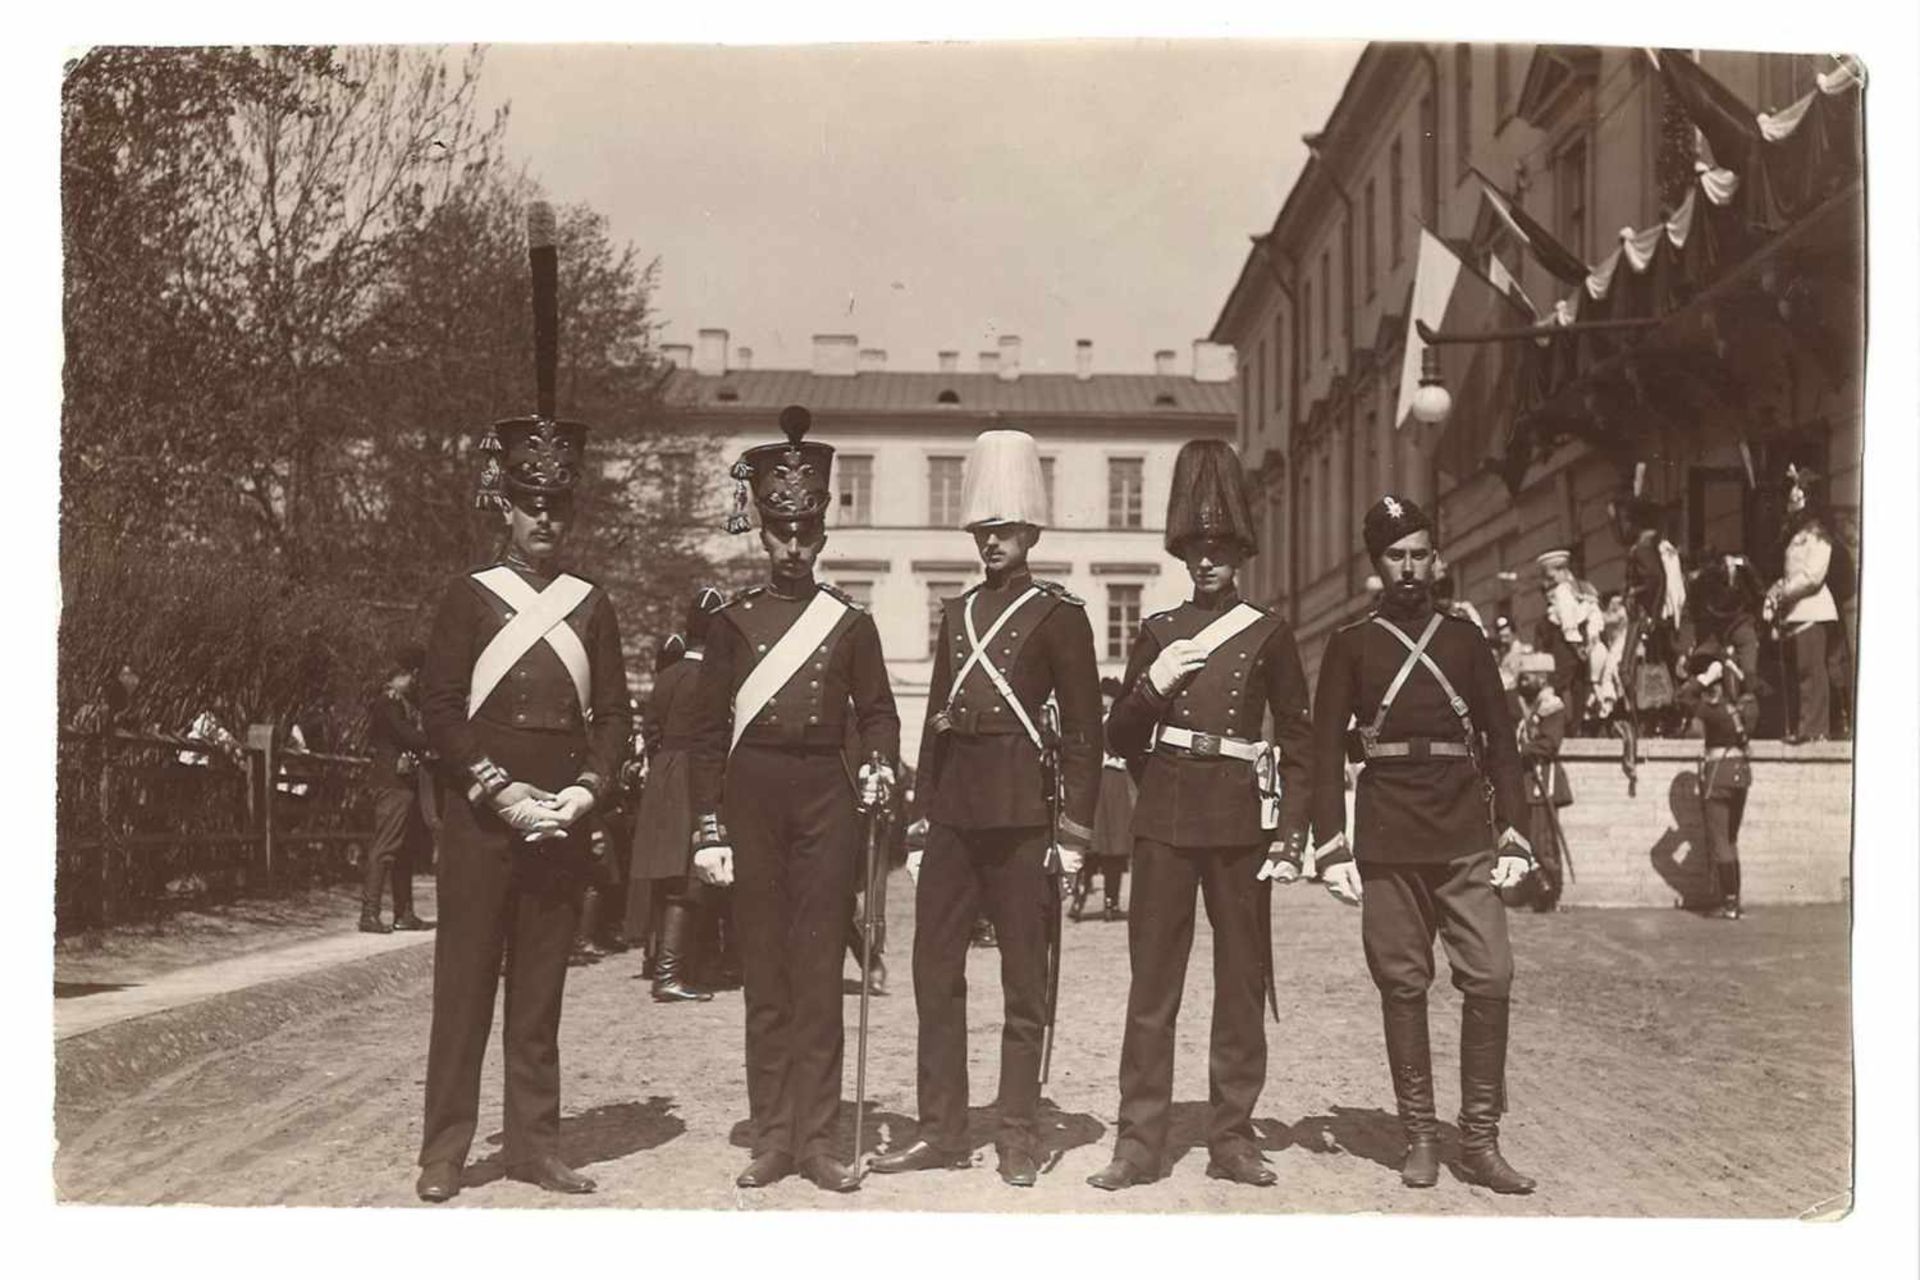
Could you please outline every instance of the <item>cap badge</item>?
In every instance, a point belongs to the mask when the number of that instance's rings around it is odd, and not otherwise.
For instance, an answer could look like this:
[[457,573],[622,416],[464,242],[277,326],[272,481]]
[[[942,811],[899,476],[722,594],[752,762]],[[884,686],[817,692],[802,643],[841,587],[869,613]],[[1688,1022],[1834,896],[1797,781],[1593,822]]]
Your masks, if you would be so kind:
[[1395,497],[1388,495],[1383,498],[1383,504],[1389,516],[1394,519],[1400,519],[1404,514],[1405,510],[1403,506]]

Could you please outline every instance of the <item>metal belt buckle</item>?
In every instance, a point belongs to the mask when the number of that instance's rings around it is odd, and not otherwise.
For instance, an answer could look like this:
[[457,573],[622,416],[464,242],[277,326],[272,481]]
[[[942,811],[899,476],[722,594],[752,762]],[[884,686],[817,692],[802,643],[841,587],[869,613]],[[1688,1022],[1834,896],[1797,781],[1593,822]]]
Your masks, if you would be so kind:
[[1424,760],[1430,758],[1430,740],[1424,737],[1413,737],[1406,740],[1407,755],[1410,760]]
[[1194,732],[1188,749],[1193,755],[1203,757],[1219,757],[1222,752],[1222,740],[1220,736],[1206,733]]
[[1370,759],[1376,755],[1379,747],[1379,736],[1377,731],[1367,726],[1358,726],[1357,730],[1363,747],[1363,755]]

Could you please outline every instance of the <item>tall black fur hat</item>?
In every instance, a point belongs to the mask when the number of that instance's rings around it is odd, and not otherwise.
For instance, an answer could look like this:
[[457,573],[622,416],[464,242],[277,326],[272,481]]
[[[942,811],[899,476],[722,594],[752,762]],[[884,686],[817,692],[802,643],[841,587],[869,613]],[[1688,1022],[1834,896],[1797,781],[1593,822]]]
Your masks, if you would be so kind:
[[1239,458],[1231,445],[1221,440],[1191,440],[1177,454],[1171,485],[1165,535],[1166,550],[1178,557],[1185,542],[1198,538],[1217,538],[1235,541],[1249,557],[1258,551],[1257,537],[1246,494],[1246,480]]

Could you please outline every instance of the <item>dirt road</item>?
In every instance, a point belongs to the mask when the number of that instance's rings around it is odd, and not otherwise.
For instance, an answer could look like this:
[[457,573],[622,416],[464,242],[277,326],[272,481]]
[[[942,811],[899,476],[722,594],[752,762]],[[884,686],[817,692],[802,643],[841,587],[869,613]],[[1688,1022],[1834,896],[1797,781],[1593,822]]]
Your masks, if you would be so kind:
[[[564,1156],[599,1179],[600,1195],[570,1201],[500,1178],[498,1043],[485,1073],[482,1134],[456,1207],[549,1205],[728,1209],[1217,1212],[1790,1216],[1844,1209],[1849,1186],[1850,1086],[1846,910],[1820,907],[1761,909],[1736,925],[1672,911],[1595,911],[1513,918],[1518,965],[1505,1150],[1543,1185],[1532,1198],[1497,1198],[1449,1177],[1426,1193],[1402,1189],[1392,1166],[1399,1150],[1373,992],[1359,952],[1357,915],[1305,884],[1275,897],[1281,1023],[1269,1026],[1270,1072],[1256,1123],[1281,1182],[1269,1191],[1230,1186],[1203,1177],[1208,936],[1199,928],[1180,1032],[1172,1174],[1156,1185],[1105,1196],[1082,1183],[1110,1155],[1127,966],[1124,924],[1068,924],[1060,1035],[1048,1097],[1058,1164],[1030,1191],[1005,1188],[993,1171],[989,1113],[1000,1024],[996,952],[973,952],[971,1009],[975,1168],[870,1180],[859,1194],[832,1197],[795,1178],[763,1192],[736,1192],[731,1179],[745,1162],[741,995],[732,991],[703,1006],[652,1005],[634,953],[572,971],[562,1038]],[[362,987],[355,1002],[305,1014],[242,1046],[195,1058],[131,1095],[108,1080],[62,1088],[55,1176],[63,1200],[101,1203],[412,1205],[430,985],[429,947],[387,983]],[[868,1148],[912,1136],[914,1023],[909,974],[912,896],[903,878],[892,895],[895,995],[874,1001]],[[1434,1043],[1442,1118],[1457,1106],[1457,999],[1442,979],[1434,991]],[[843,1143],[852,1140],[851,993]]]

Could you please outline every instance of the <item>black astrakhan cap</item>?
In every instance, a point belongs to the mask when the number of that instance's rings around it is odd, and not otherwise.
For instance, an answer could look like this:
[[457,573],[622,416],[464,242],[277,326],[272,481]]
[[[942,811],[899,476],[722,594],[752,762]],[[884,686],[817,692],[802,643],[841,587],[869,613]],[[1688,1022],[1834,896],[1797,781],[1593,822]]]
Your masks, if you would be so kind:
[[1421,530],[1433,530],[1432,522],[1425,512],[1411,500],[1390,494],[1383,497],[1366,513],[1363,523],[1363,538],[1370,558],[1377,559],[1385,549],[1402,538]]

